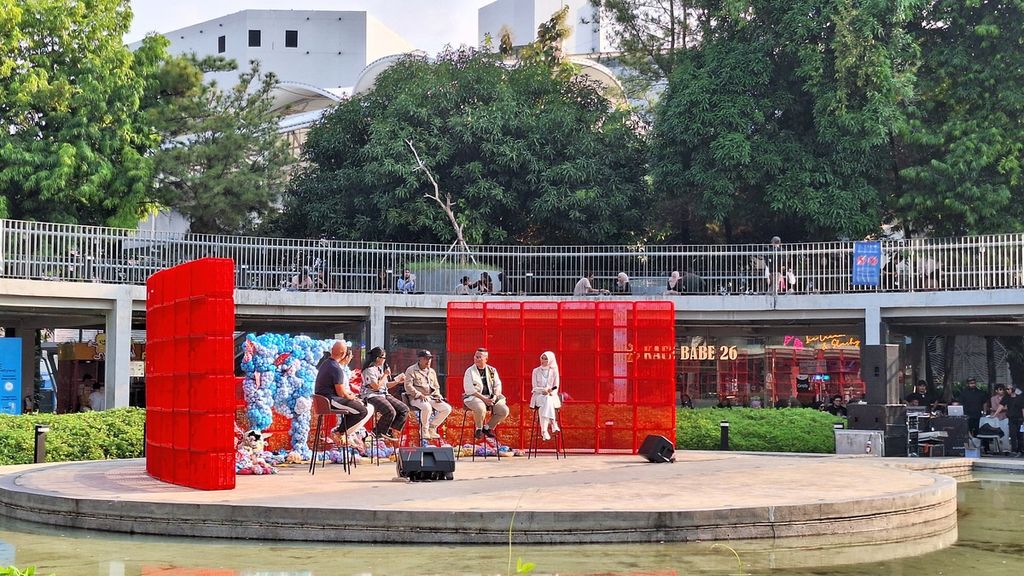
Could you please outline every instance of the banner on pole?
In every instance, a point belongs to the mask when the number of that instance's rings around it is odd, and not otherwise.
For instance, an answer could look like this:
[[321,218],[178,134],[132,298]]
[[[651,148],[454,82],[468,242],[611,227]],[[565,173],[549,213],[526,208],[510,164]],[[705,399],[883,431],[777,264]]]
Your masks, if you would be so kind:
[[21,414],[22,402],[22,339],[17,337],[0,338],[0,413],[9,414]]

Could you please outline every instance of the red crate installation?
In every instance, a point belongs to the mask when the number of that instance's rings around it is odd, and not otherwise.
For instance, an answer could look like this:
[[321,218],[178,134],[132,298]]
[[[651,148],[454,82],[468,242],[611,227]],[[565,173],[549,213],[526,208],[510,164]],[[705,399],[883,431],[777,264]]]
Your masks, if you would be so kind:
[[166,482],[201,489],[233,489],[235,484],[234,437],[236,379],[233,374],[234,290],[234,265],[231,259],[204,258],[158,272],[147,279],[146,432],[146,469],[151,476]]
[[[636,452],[646,435],[657,434],[675,441],[675,309],[671,301],[572,301],[552,302],[450,302],[447,309],[448,380],[447,389],[448,400],[457,410],[462,408],[463,374],[472,363],[475,350],[482,347],[489,350],[489,362],[498,372],[511,414],[497,432],[505,444],[526,446],[533,425],[533,412],[529,409],[532,370],[539,365],[539,356],[545,351],[553,351],[558,361],[564,405],[558,414],[566,448],[594,452]],[[471,417],[467,422],[463,437],[473,437]],[[449,432],[463,419],[448,418]],[[448,437],[459,438],[459,430]]]

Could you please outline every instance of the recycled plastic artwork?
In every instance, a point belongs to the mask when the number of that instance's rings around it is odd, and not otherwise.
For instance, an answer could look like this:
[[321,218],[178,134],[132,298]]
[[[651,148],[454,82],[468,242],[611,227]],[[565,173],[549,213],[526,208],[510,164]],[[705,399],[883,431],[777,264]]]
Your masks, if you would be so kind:
[[291,420],[289,461],[305,460],[311,457],[308,441],[310,426],[311,401],[317,372],[316,364],[333,343],[333,340],[316,340],[303,335],[293,337],[286,334],[247,334],[241,367],[245,374],[243,389],[246,406],[246,416],[252,429],[265,430],[272,425],[274,411]]

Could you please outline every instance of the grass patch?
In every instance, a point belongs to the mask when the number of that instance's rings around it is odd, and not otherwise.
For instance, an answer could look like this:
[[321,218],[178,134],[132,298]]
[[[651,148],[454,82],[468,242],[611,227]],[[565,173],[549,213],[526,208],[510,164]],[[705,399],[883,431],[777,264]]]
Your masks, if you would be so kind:
[[682,409],[678,411],[676,448],[681,449],[718,450],[720,443],[720,421],[727,420],[730,424],[730,449],[738,451],[820,453],[833,453],[835,448],[833,425],[845,420],[817,410],[800,408],[768,409],[735,408],[731,409],[707,408],[703,409]]

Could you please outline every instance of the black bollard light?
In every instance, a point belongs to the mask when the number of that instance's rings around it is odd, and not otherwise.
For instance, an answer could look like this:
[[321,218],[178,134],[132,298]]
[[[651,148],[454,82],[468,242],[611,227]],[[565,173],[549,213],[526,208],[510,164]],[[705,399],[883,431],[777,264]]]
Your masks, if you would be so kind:
[[845,424],[843,423],[834,423],[833,425],[833,429],[836,430],[841,430],[845,429]]
[[41,463],[45,462],[46,456],[46,448],[45,444],[46,440],[46,434],[49,430],[49,425],[37,424],[35,427],[34,463]]
[[720,422],[720,450],[727,451],[729,450],[729,422],[724,420]]

